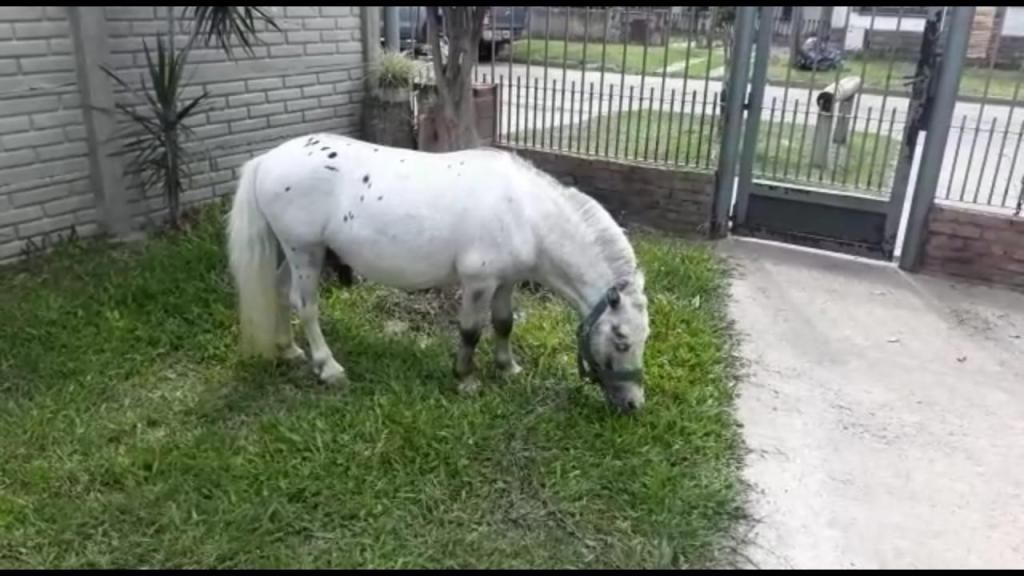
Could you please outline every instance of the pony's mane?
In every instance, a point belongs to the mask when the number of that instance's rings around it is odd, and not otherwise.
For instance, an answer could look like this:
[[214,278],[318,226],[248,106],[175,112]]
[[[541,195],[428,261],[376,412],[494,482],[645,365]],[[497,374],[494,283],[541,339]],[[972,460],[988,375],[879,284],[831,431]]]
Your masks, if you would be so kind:
[[513,161],[547,184],[552,191],[558,191],[581,219],[585,229],[603,256],[617,281],[632,279],[637,270],[636,256],[633,249],[622,229],[605,209],[595,200],[574,187],[564,185],[552,176],[536,167],[533,163],[515,154],[506,153]]

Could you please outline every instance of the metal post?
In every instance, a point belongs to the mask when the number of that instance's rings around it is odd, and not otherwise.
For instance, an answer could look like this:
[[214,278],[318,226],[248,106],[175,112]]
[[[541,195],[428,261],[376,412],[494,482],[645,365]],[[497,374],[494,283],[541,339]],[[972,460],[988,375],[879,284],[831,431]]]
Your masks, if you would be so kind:
[[950,9],[949,29],[937,80],[935,95],[930,112],[926,140],[922,153],[909,213],[899,265],[901,269],[912,271],[917,269],[920,263],[927,234],[927,219],[934,200],[956,100],[975,10],[974,6],[955,6]]
[[771,6],[761,6],[758,22],[758,33],[756,47],[756,53],[747,107],[747,116],[740,159],[737,189],[741,192],[737,194],[735,209],[735,223],[742,226],[746,221],[749,198],[748,193],[752,186],[754,163],[765,90],[767,73],[770,56],[773,18],[775,8]]
[[384,6],[384,13],[385,43],[387,51],[396,52],[400,51],[400,40],[399,7],[395,6]]
[[712,211],[709,232],[712,238],[724,236],[728,230],[728,219],[731,206],[737,170],[739,146],[741,138],[744,102],[747,91],[747,81],[750,71],[750,59],[753,40],[753,28],[758,7],[754,6],[742,6],[737,9],[733,61],[730,65],[726,112],[720,150],[715,193],[712,204]]

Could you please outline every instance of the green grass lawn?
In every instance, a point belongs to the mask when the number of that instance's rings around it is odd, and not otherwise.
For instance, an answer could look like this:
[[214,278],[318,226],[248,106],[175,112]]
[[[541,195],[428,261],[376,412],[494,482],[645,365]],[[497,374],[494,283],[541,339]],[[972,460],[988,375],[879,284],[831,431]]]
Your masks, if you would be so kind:
[[[709,65],[713,69],[724,65],[724,54],[720,47],[712,51],[709,60],[709,51],[695,42],[689,46],[689,64],[686,66],[688,49],[684,42],[681,47],[676,39],[666,52],[664,44],[648,46],[645,63],[644,46],[634,44],[608,43],[604,53],[604,71],[620,73],[623,69],[630,74],[651,74],[660,76],[666,65],[676,67],[668,72],[668,77],[682,77],[687,74],[691,77],[705,77]],[[587,43],[584,59],[584,43],[551,40],[546,43],[542,40],[533,39],[528,42],[524,39],[513,44],[511,53],[514,63],[544,64],[561,67],[564,60],[566,68],[573,69],[601,70],[602,65],[602,43]],[[622,59],[625,51],[625,67]],[[545,61],[545,48],[548,56]]]
[[[631,74],[647,74],[660,76],[666,64],[680,66],[668,72],[668,77],[704,78],[710,61],[712,70],[725,64],[724,52],[720,45],[713,49],[709,58],[708,50],[695,41],[690,45],[690,65],[685,67],[687,48],[684,41],[673,39],[666,56],[664,45],[649,46],[645,66],[642,45],[629,44],[626,48],[625,72]],[[561,66],[565,57],[567,68],[574,69],[586,68],[600,71],[602,63],[602,44],[597,42],[587,43],[586,59],[583,53],[583,43],[553,40],[533,39],[516,41],[511,51],[513,62],[537,64],[547,62],[549,66]],[[840,76],[863,75],[865,88],[880,91],[887,89],[892,93],[909,94],[903,76],[912,76],[916,65],[914,61],[893,61],[880,57],[860,58],[852,55],[844,63]],[[964,69],[959,92],[961,96],[981,97],[985,92],[985,86],[988,81],[988,98],[1007,99],[1013,98],[1016,85],[1022,74],[1019,70],[992,70],[990,82],[988,69],[969,66]],[[772,84],[781,85],[787,81],[792,85],[822,88],[835,81],[836,71],[814,72],[789,68],[787,55],[773,55],[769,64],[768,79]],[[623,43],[608,43],[604,66],[605,71],[617,73],[623,70]]]
[[[909,88],[904,84],[905,77],[912,76],[916,68],[916,63],[911,61],[892,61],[882,58],[850,58],[844,62],[844,67],[839,74],[840,78],[850,75],[862,76],[864,88],[882,91],[888,87],[889,91],[907,95]],[[959,89],[960,96],[980,97],[985,94],[985,84],[989,81],[988,98],[1013,99],[1016,84],[1022,73],[1019,71],[991,70],[991,81],[988,80],[989,69],[968,66],[964,68]],[[788,58],[780,56],[773,56],[769,65],[768,77],[770,82],[781,85],[787,81],[793,84],[823,88],[836,80],[836,70],[814,72],[788,68]]]
[[[706,116],[663,112],[631,111],[626,113],[607,115],[584,122],[582,130],[579,125],[559,127],[524,134],[518,141],[513,135],[510,142],[571,151],[594,155],[605,155],[625,159],[663,163],[667,162],[715,169],[720,145],[719,118],[711,116],[710,112]],[[899,140],[888,136],[856,132],[851,135],[847,145],[841,148],[838,164],[834,170],[834,154],[827,169],[808,168],[813,142],[813,125],[803,132],[803,118],[796,124],[789,122],[781,123],[777,114],[769,133],[767,120],[760,126],[754,168],[755,175],[785,181],[809,183],[833,182],[841,188],[860,189],[868,188],[887,190],[899,151]]]
[[611,413],[595,386],[578,382],[574,365],[573,314],[553,297],[519,291],[515,298],[523,315],[513,340],[525,373],[500,386],[492,375],[490,334],[481,343],[479,363],[487,378],[480,396],[457,396],[450,374],[454,345],[453,302],[366,285],[324,289],[322,307],[324,333],[354,381],[348,390],[321,388],[306,367],[238,360],[233,295],[222,248],[223,208],[204,210],[189,234],[157,236],[142,244],[112,248],[89,242],[70,244],[31,263],[0,272],[0,567],[623,567],[702,566],[715,561],[741,515],[740,439],[734,415],[731,335],[723,311],[724,269],[708,249],[644,234],[633,240],[648,275],[652,330],[647,352],[648,404],[636,418]]

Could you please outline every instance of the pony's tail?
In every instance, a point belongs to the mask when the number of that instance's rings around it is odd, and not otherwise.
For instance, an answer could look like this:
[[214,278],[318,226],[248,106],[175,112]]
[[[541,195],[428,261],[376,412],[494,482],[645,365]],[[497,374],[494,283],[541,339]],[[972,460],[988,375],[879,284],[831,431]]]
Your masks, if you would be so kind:
[[275,354],[278,323],[282,320],[278,316],[276,281],[277,240],[266,219],[260,210],[256,198],[256,179],[260,158],[256,157],[243,166],[229,218],[228,246],[230,265],[238,292],[241,345],[243,353],[271,357]]

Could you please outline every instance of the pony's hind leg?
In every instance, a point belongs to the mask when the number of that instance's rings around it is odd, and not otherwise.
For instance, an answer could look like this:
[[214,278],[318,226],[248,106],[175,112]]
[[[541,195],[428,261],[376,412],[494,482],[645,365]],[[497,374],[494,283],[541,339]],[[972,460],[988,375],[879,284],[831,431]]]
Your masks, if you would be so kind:
[[514,323],[514,313],[512,303],[512,296],[515,285],[512,281],[499,285],[495,293],[491,304],[492,322],[495,333],[495,362],[499,370],[510,377],[518,373],[522,370],[516,361],[511,348],[510,337]]
[[291,265],[283,258],[277,272],[278,308],[278,322],[276,340],[279,353],[287,360],[300,360],[305,359],[305,353],[294,341],[290,322],[291,312],[290,296],[291,286]]
[[476,375],[476,368],[474,359],[475,351],[483,329],[487,322],[487,313],[496,288],[495,283],[484,281],[463,283],[461,308],[459,317],[460,345],[455,360],[454,372],[459,381],[458,387],[460,392],[469,393],[475,392],[479,387],[479,381]]
[[346,378],[345,371],[335,359],[324,338],[319,323],[318,292],[321,267],[323,260],[323,248],[314,250],[292,251],[289,260],[291,265],[292,285],[291,296],[293,305],[297,310],[309,345],[312,364],[320,379],[328,384],[343,382]]

